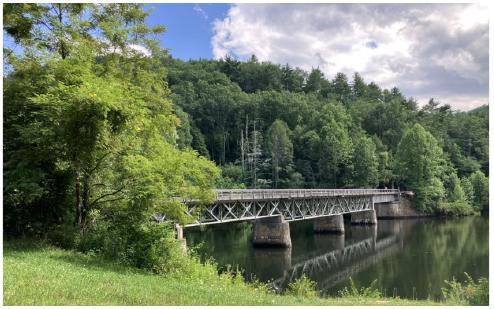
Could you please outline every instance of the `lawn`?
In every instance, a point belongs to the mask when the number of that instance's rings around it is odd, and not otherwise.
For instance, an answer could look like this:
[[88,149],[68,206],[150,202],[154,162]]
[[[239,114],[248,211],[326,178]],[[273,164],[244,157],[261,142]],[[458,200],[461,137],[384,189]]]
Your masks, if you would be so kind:
[[334,298],[298,297],[287,295],[276,295],[226,276],[218,276],[210,270],[197,270],[193,276],[186,276],[176,273],[163,276],[154,275],[137,269],[116,265],[96,257],[64,250],[50,246],[21,241],[6,241],[4,245],[4,296],[3,305],[438,305],[443,304],[430,301],[414,301],[389,298],[383,299],[355,298]]

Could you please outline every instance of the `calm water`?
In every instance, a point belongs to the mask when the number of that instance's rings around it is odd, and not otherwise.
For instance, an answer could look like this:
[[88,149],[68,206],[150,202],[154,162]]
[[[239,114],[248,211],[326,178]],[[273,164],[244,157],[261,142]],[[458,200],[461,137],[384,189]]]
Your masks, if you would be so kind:
[[282,289],[304,273],[318,283],[317,287],[324,295],[336,295],[339,290],[348,285],[350,275],[357,286],[368,286],[377,279],[377,287],[387,296],[398,295],[403,298],[411,298],[424,299],[430,296],[435,299],[440,298],[444,280],[450,280],[454,277],[463,280],[465,271],[475,279],[483,276],[488,278],[488,217],[470,217],[458,219],[431,219],[379,220],[377,227],[352,226],[345,222],[345,235],[313,234],[311,220],[290,223],[292,242],[292,249],[267,249],[253,248],[251,244],[252,230],[252,223],[223,224],[199,228],[190,228],[185,230],[188,246],[196,246],[201,258],[213,258],[223,270],[229,265],[243,270],[246,280],[256,278]]

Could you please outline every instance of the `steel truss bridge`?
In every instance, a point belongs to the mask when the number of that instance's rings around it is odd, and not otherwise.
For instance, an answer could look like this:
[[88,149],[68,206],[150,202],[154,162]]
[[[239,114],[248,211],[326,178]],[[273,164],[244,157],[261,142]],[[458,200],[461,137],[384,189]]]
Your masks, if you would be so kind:
[[271,282],[270,285],[277,290],[281,290],[303,274],[313,277],[321,273],[326,273],[336,268],[343,266],[343,269],[334,273],[318,285],[324,290],[341,282],[348,279],[348,277],[368,267],[383,258],[400,250],[402,244],[400,237],[395,235],[376,241],[373,237],[350,245],[342,249],[331,251],[321,255],[301,262],[294,265],[281,277]]
[[286,221],[301,220],[369,210],[374,210],[374,203],[386,203],[398,201],[401,193],[396,189],[281,189],[272,189],[268,190],[260,189],[233,189],[229,190],[216,190],[216,199],[212,204],[202,205],[194,201],[185,201],[188,215],[194,217],[194,214],[199,214],[199,218],[194,222],[185,226],[191,226],[222,223],[255,219],[278,216],[283,216]]

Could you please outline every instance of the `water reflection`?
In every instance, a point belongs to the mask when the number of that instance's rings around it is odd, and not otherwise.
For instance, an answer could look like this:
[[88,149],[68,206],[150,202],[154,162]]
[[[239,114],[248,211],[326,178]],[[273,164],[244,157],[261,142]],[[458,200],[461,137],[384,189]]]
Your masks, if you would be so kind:
[[276,289],[283,290],[292,282],[304,274],[316,282],[319,290],[324,293],[334,286],[341,282],[345,281],[354,274],[359,272],[377,262],[378,260],[395,253],[404,245],[399,234],[387,234],[378,240],[377,237],[377,226],[352,226],[349,241],[345,242],[345,235],[315,234],[314,239],[315,249],[314,251],[291,258],[297,261],[291,268],[286,270],[283,276],[277,278],[271,283]]
[[[292,264],[292,255],[291,248],[257,248],[253,250],[253,262],[251,265],[252,269],[255,269],[255,278],[260,280],[266,282],[270,280],[274,277],[280,277],[285,275],[287,269],[290,269]],[[246,274],[246,279],[253,279],[252,274]]]
[[393,294],[409,298],[439,298],[445,280],[450,280],[454,277],[463,279],[463,272],[467,272],[475,279],[481,276],[488,277],[488,219],[479,217],[444,220],[431,219],[409,220],[380,220],[377,226],[357,226],[345,225],[345,235],[321,234],[313,234],[311,221],[292,222],[290,226],[293,247],[289,249],[252,248],[251,243],[252,225],[248,223],[224,225],[202,229],[186,230],[187,242],[193,245],[203,241],[204,245],[199,251],[202,258],[213,257],[223,269],[227,265],[243,268],[246,280],[256,278],[280,289],[286,288],[289,283],[304,274],[314,280],[322,294],[334,295],[347,284],[350,275],[358,286],[368,286],[376,279],[381,290],[389,296]]

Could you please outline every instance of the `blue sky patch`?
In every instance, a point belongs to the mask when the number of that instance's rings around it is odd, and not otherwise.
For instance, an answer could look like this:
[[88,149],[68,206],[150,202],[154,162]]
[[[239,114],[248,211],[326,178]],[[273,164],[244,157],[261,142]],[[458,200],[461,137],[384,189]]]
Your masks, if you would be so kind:
[[213,58],[211,43],[211,38],[213,35],[213,22],[217,19],[224,19],[230,6],[229,4],[207,4],[209,3],[195,4],[149,4],[145,5],[145,9],[153,9],[153,11],[147,19],[147,22],[151,25],[157,25],[161,24],[166,26],[167,31],[159,36],[162,48],[168,49],[173,57],[184,60],[205,58],[209,59]]
[[378,45],[375,41],[369,41],[366,43],[366,47],[370,48],[371,49],[375,49],[379,46]]

